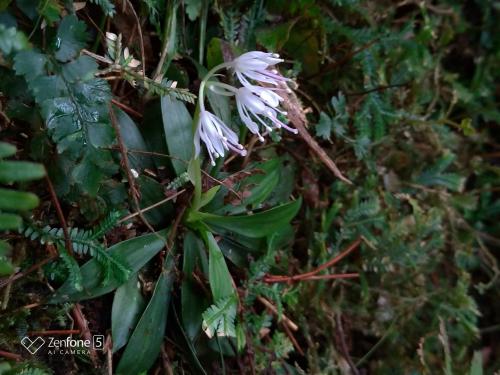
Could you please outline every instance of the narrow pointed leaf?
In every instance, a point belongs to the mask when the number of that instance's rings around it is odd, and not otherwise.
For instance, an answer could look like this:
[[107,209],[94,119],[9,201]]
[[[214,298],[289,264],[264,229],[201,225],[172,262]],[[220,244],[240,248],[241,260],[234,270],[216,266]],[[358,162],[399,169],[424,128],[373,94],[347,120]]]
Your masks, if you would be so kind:
[[229,231],[253,238],[264,237],[277,231],[290,222],[297,213],[301,205],[301,199],[261,212],[252,215],[222,216],[200,212],[193,214],[215,230],[224,230]]
[[113,300],[112,313],[112,330],[113,352],[117,351],[124,346],[125,346],[143,311],[145,306],[145,302],[140,290],[136,273],[129,279],[129,281],[119,287],[116,292]]
[[[110,292],[123,284],[123,281],[112,278],[106,285],[102,285],[103,269],[96,259],[92,259],[85,264],[80,268],[83,281],[83,290],[80,292],[75,289],[70,281],[66,281],[55,293],[48,303],[57,303],[82,300],[94,298]],[[145,235],[121,242],[109,248],[107,253],[111,256],[117,256],[121,261],[127,265],[131,271],[135,273],[165,246],[166,238],[168,234],[168,229],[162,231]]]
[[170,294],[173,282],[175,277],[174,272],[174,262],[172,257],[168,255],[164,268],[158,280],[154,291],[150,301],[139,321],[132,335],[120,361],[117,368],[116,373],[121,374],[132,375],[144,373],[152,366],[160,352],[162,342],[163,342],[170,300]]

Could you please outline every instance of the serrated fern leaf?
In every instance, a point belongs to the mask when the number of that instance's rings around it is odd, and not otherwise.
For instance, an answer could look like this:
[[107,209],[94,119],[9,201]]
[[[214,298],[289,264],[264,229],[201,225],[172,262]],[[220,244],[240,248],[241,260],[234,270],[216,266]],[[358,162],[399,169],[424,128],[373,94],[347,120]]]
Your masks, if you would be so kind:
[[236,333],[235,322],[237,306],[237,301],[234,295],[232,295],[218,301],[207,309],[202,315],[203,319],[202,328],[209,338],[213,337],[215,334],[220,337],[236,337]]
[[165,96],[170,96],[177,99],[191,103],[195,103],[196,95],[192,94],[188,89],[175,87],[176,82],[170,81],[158,82],[148,77],[144,76],[138,73],[132,71],[128,69],[124,69],[124,78],[130,83],[134,86],[140,86],[154,95]]
[[446,169],[452,164],[455,159],[455,155],[450,152],[447,152],[429,169],[421,173],[416,179],[416,183],[425,186],[442,186],[453,191],[462,191],[464,187],[465,178],[455,173],[445,172]]
[[[127,280],[131,272],[127,265],[116,258],[107,253],[105,249],[98,241],[105,233],[115,226],[121,216],[120,212],[111,212],[99,225],[92,229],[88,230],[84,230],[77,228],[70,228],[68,231],[74,253],[84,255],[88,254],[96,259],[103,269],[103,278],[102,282],[104,285],[110,281],[113,276],[118,280],[123,281]],[[30,224],[27,228],[21,230],[24,236],[32,240],[38,240],[41,244],[52,243],[63,249],[66,246],[64,232],[62,228],[54,228],[47,226],[40,228]],[[70,278],[72,273],[68,259],[62,259],[70,271]],[[69,257],[64,250],[60,252],[64,256]],[[70,257],[77,266],[78,266],[72,257]],[[74,282],[78,282],[77,277]]]
[[184,185],[189,181],[189,174],[186,172],[183,173],[168,184],[166,188],[169,190],[176,190],[183,186]]
[[82,276],[80,270],[79,266],[75,259],[69,255],[63,246],[59,246],[59,254],[63,262],[67,269],[69,274],[69,278],[74,286],[75,290],[79,291],[83,290]]
[[363,201],[351,208],[346,212],[345,218],[346,222],[353,222],[365,218],[369,218],[374,216],[378,214],[381,210],[379,198],[375,197],[376,198],[371,198]]
[[92,230],[91,240],[95,240],[101,238],[108,232],[117,225],[118,221],[122,217],[122,213],[119,211],[112,211],[95,227]]

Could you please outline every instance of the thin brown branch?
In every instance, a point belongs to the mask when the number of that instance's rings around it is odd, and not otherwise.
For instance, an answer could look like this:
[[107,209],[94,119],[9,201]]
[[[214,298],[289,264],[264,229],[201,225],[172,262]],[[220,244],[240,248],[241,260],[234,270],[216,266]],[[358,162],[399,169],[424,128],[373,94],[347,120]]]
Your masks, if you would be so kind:
[[22,356],[18,354],[13,353],[6,351],[0,350],[0,357],[3,357],[12,360],[18,361],[22,360]]
[[316,275],[304,277],[302,275],[290,276],[281,276],[269,275],[264,277],[263,281],[267,283],[287,283],[303,281],[325,280],[344,279],[348,279],[360,277],[358,273],[346,273],[344,274],[336,274],[320,275]]
[[145,51],[144,46],[144,42],[140,20],[130,0],[126,0],[126,2],[130,8],[133,15],[135,19],[137,24],[137,28],[139,36],[139,40],[141,56],[142,66],[142,71],[144,78],[145,76],[146,68]]
[[404,82],[406,83],[388,85],[380,86],[364,91],[361,92],[345,93],[345,96],[359,96],[366,95],[373,92],[378,92],[393,88],[403,87],[407,86],[411,83],[409,82]]
[[130,194],[134,203],[137,212],[142,221],[152,233],[156,233],[154,229],[144,216],[141,211],[140,203],[138,198],[139,194],[135,184],[134,178],[131,171],[131,167],[129,162],[127,149],[123,141],[118,123],[111,104],[109,106],[109,114],[112,125],[115,131],[120,153],[121,153],[123,166],[125,170],[130,191]]
[[[344,176],[334,162],[323,149],[309,133],[306,127],[307,121],[297,96],[292,91],[288,90],[287,94],[283,94],[284,99],[283,105],[288,113],[289,118],[294,126],[296,127],[301,137],[309,147],[311,151],[315,153],[327,168],[338,178],[344,182],[352,185],[352,182]],[[282,88],[286,89],[285,84]]]
[[264,276],[263,281],[267,283],[279,283],[284,282],[288,283],[298,281],[317,280],[338,279],[355,278],[360,275],[357,273],[338,274],[330,275],[316,275],[320,272],[334,265],[344,258],[357,248],[360,244],[362,240],[361,238],[358,238],[344,250],[339,254],[333,258],[329,261],[321,265],[315,269],[309,272],[291,276],[273,275],[268,275]]
[[349,353],[345,339],[345,335],[342,324],[341,317],[340,313],[336,314],[335,313],[336,322],[336,326],[340,340],[341,347],[342,353],[344,357],[348,363],[351,370],[354,375],[359,375],[360,373],[358,369],[356,367]]
[[138,211],[128,215],[124,217],[117,222],[119,224],[126,221],[131,219],[146,212],[170,201],[182,194],[187,190],[183,189],[156,203]]
[[56,212],[62,228],[65,240],[66,249],[67,249],[69,253],[73,256],[73,252],[72,243],[69,234],[66,221],[63,212],[52,183],[47,173],[46,172],[45,177],[52,201],[56,209]]
[[126,105],[122,103],[115,99],[111,99],[111,102],[114,104],[118,107],[122,109],[126,112],[136,117],[141,119],[143,116],[142,114],[138,112]]
[[334,265],[344,258],[352,252],[359,246],[361,242],[361,238],[358,238],[344,250],[339,254],[329,261],[321,265],[312,271],[309,272],[301,275],[304,277],[312,276]]
[[[260,302],[268,309],[274,314],[278,317],[280,315],[277,309],[271,302],[264,298],[260,296],[257,296],[257,300]],[[291,329],[291,330],[296,331],[299,329],[298,325],[295,323],[283,313],[281,315],[281,321]]]
[[284,321],[282,325],[285,331],[285,332],[292,343],[294,347],[300,355],[304,356],[305,355],[303,350],[297,341],[287,324],[284,324]]
[[[127,153],[134,153],[148,155],[168,158],[180,161],[187,165],[189,164],[187,161],[181,158],[166,154],[155,152],[140,150],[131,149],[127,149]],[[239,199],[242,199],[241,195],[232,188],[227,184],[220,180],[212,176],[207,172],[201,168],[202,175],[203,174],[208,178],[212,180],[218,184],[225,187],[233,194]],[[111,149],[115,149],[113,146]]]
[[[81,307],[78,303],[74,305],[72,311],[72,315],[78,327],[79,327],[79,331],[82,337],[86,340],[92,341],[92,335],[88,326],[88,323],[81,309]],[[90,357],[92,362],[95,367],[99,367],[98,358],[96,350],[91,346],[90,349]]]
[[53,260],[58,257],[55,255],[50,256],[52,257],[47,258],[40,262],[28,268],[27,270],[19,272],[14,275],[2,280],[0,280],[0,289],[29,274],[37,270],[42,267],[49,262]]

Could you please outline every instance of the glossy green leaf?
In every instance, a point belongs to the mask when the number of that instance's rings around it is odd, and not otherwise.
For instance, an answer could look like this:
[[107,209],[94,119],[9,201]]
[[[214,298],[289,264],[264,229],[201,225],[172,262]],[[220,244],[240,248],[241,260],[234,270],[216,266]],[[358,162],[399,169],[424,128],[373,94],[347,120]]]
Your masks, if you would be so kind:
[[0,210],[19,211],[29,210],[34,208],[38,206],[39,200],[37,196],[31,193],[23,192],[0,188]]
[[17,182],[28,181],[38,179],[45,176],[45,171],[44,167],[40,164],[22,161],[0,161],[0,182],[4,183]]
[[266,174],[255,186],[250,189],[250,195],[242,201],[242,206],[252,205],[256,207],[264,202],[269,195],[273,192],[279,181],[279,169],[273,169],[270,173]]
[[182,352],[184,352],[186,356],[187,362],[191,369],[193,374],[199,374],[206,375],[206,371],[198,358],[196,350],[191,339],[187,335],[182,326],[177,313],[175,305],[173,305],[172,310],[175,319],[173,322],[173,327],[174,331],[173,333],[178,339],[176,343]]
[[5,142],[0,142],[0,158],[2,158],[14,155],[15,154],[17,150],[15,146]]
[[78,18],[74,15],[68,15],[60,23],[54,43],[55,45],[55,57],[60,61],[65,62],[77,56],[78,52],[85,47],[88,39],[88,35],[86,32],[86,26],[84,22],[78,20]]
[[256,33],[257,41],[264,46],[269,50],[274,51],[279,51],[288,40],[290,36],[290,33],[294,25],[297,23],[298,19],[297,18],[288,22],[280,24],[276,26],[268,27],[259,29]]
[[206,55],[207,63],[207,69],[211,69],[217,65],[223,63],[224,59],[222,51],[222,45],[223,41],[219,38],[213,37],[210,41],[207,46],[207,57]]
[[22,223],[22,219],[20,216],[13,214],[4,213],[0,213],[0,230],[4,230],[17,229],[21,227]]
[[218,80],[214,78],[209,82],[207,83],[207,87],[206,94],[211,107],[214,114],[222,120],[226,125],[231,126],[231,111],[230,104],[228,96],[220,95],[217,94],[210,89],[210,82],[213,81],[217,82]]
[[220,189],[221,185],[217,185],[202,193],[200,203],[199,208],[201,208],[210,203]]
[[161,98],[161,104],[163,123],[168,150],[170,155],[176,157],[172,159],[172,164],[178,176],[187,170],[187,162],[192,158],[193,150],[193,143],[192,118],[184,103],[169,96],[165,96]]
[[181,296],[182,320],[185,331],[188,337],[192,340],[197,336],[201,328],[202,314],[205,311],[209,304],[205,295],[193,277],[193,272],[203,272],[204,266],[207,262],[205,253],[202,242],[193,233],[188,231],[184,239],[183,252],[183,279],[181,289]]
[[12,52],[18,51],[28,47],[29,43],[25,35],[14,27],[7,28],[4,24],[0,24],[0,50],[4,55],[8,55]]
[[481,351],[475,351],[471,363],[470,372],[469,370],[469,375],[483,375],[483,360]]
[[191,21],[193,21],[197,19],[200,15],[202,6],[202,0],[185,0],[186,7],[185,9],[186,13]]
[[138,279],[135,273],[127,282],[119,287],[116,292],[113,300],[111,321],[112,327],[113,353],[117,351],[124,346],[125,346],[139,319],[145,307],[145,302],[141,292]]
[[171,289],[175,278],[173,257],[169,255],[165,262],[164,268],[157,282],[152,296],[133,333],[118,365],[115,373],[120,374],[133,375],[146,372],[154,363],[160,351],[163,340],[167,321]]
[[11,248],[9,244],[7,242],[0,240],[0,277],[2,276],[6,276],[12,274],[14,271],[14,267],[11,263],[9,259],[8,259]]
[[[94,298],[110,292],[124,283],[112,278],[108,284],[102,286],[103,271],[97,260],[93,259],[85,263],[81,268],[81,272],[83,280],[83,290],[80,292],[75,290],[71,282],[67,281],[58,289],[48,303],[58,303],[70,301],[76,301]],[[112,256],[118,256],[121,262],[126,264],[135,273],[143,266],[164,247],[168,230],[164,230],[159,232],[149,234],[127,240],[112,246],[108,249],[108,254]]]
[[24,75],[29,81],[37,77],[45,74],[45,68],[48,61],[47,56],[41,53],[36,50],[25,50],[27,51],[22,51],[16,54],[14,58],[14,69],[18,75]]
[[[141,191],[140,207],[143,209],[152,205],[166,198],[165,193],[165,187],[154,179],[144,175],[143,175],[136,179],[140,193]],[[173,212],[173,207],[171,202],[167,202],[144,213],[145,218],[154,226],[165,224],[170,220]]]
[[[169,163],[168,153],[165,135],[163,125],[160,100],[153,100],[145,105],[144,116],[140,126],[141,133],[143,137],[148,151],[151,152],[159,154],[157,155],[151,156],[156,167],[163,167]],[[166,156],[159,156],[161,155],[168,155]]]
[[215,230],[224,230],[229,231],[253,238],[264,237],[277,231],[290,222],[297,213],[301,205],[301,199],[273,208],[269,210],[250,215],[226,216],[221,216],[208,213],[198,212],[192,214],[190,220],[194,220],[198,219],[207,224]]
[[118,108],[114,110],[117,122],[118,122],[123,142],[129,151],[128,156],[131,167],[140,172],[146,168],[153,168],[153,162],[150,156],[146,154],[142,154],[134,151],[150,151],[147,146],[139,129],[135,122],[123,111]]
[[212,233],[208,232],[204,232],[203,235],[209,251],[209,278],[210,286],[215,302],[236,294],[236,292],[233,286],[233,281],[230,274],[222,252],[217,243]]
[[104,175],[100,169],[96,167],[96,165],[90,161],[88,157],[85,157],[72,171],[71,175],[76,183],[80,186],[82,190],[92,197],[95,197],[100,187]]

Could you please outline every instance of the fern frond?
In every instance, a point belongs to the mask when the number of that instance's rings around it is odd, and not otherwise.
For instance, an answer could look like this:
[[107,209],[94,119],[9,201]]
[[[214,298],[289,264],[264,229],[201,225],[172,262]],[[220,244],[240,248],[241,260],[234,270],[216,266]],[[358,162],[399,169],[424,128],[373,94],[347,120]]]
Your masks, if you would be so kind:
[[[104,275],[102,282],[104,285],[110,281],[112,277],[122,281],[127,280],[131,272],[127,265],[116,258],[107,253],[105,249],[98,241],[105,233],[115,226],[122,214],[116,211],[110,213],[99,225],[94,228],[89,230],[85,230],[77,228],[70,228],[68,232],[74,252],[81,255],[89,254],[103,267]],[[54,228],[47,226],[40,228],[34,225],[28,225],[28,227],[21,230],[22,234],[31,240],[38,240],[41,244],[52,243],[63,249],[65,248],[65,238],[63,228]],[[75,287],[81,282],[75,274],[74,267],[78,267],[73,258],[66,254],[66,250],[61,250],[60,254],[63,261],[69,270],[71,279],[74,281]],[[74,264],[70,263],[71,258]]]
[[347,211],[344,217],[347,222],[352,222],[356,221],[360,219],[373,217],[379,213],[381,209],[380,204],[378,197],[375,197],[362,201]]
[[186,172],[183,173],[177,177],[166,186],[166,189],[169,190],[177,190],[188,182],[189,182],[189,174]]
[[124,78],[130,83],[134,86],[141,86],[148,91],[154,95],[164,96],[168,95],[174,98],[191,103],[195,103],[196,95],[192,94],[188,89],[175,87],[175,81],[170,81],[158,82],[148,77],[142,75],[129,69],[124,69]]
[[236,331],[235,324],[237,301],[234,294],[229,296],[218,301],[207,309],[202,315],[203,319],[202,328],[209,338],[213,337],[215,333],[220,337],[236,337]]
[[110,212],[98,225],[92,229],[92,234],[91,239],[94,240],[101,238],[108,232],[117,225],[118,221],[122,216],[122,212],[114,210]]
[[63,246],[58,246],[59,254],[63,262],[67,269],[69,274],[69,278],[73,285],[76,290],[79,291],[83,290],[82,281],[82,276],[80,271],[79,266],[75,259],[68,254],[66,250]]

